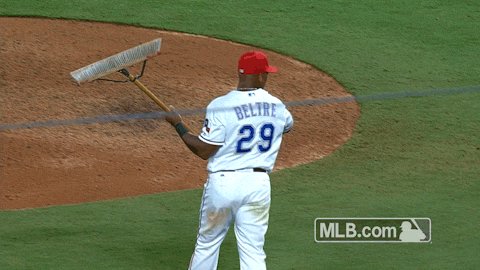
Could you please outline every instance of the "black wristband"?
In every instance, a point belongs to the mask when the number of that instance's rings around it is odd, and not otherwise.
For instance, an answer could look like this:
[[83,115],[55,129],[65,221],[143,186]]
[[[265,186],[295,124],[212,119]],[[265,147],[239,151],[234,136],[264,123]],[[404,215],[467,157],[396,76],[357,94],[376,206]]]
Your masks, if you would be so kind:
[[188,133],[188,129],[184,126],[182,122],[180,122],[175,125],[175,128],[180,137],[183,137],[184,134]]

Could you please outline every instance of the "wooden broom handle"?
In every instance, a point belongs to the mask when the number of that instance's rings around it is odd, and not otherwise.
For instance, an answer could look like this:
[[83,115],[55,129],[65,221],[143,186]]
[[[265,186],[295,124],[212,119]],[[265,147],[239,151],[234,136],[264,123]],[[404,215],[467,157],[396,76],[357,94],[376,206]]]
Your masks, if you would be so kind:
[[[132,74],[128,74],[128,79],[132,82],[139,88],[147,95],[160,107],[166,112],[171,112],[171,109],[163,102],[158,98],[145,86],[134,76]],[[191,131],[191,130],[187,124],[183,123],[187,130]]]

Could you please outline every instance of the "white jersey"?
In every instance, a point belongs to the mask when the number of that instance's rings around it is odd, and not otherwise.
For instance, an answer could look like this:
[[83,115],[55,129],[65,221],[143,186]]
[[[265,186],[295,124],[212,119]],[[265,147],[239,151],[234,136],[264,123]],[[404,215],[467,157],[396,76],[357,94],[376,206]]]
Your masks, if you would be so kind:
[[221,171],[261,168],[269,171],[273,169],[282,139],[282,135],[290,130],[293,125],[293,119],[291,114],[279,99],[271,95],[265,89],[258,89],[251,91],[242,91],[234,90],[223,96],[214,99],[207,107],[205,123],[199,138],[205,143],[222,146],[209,160],[207,168],[210,173]]

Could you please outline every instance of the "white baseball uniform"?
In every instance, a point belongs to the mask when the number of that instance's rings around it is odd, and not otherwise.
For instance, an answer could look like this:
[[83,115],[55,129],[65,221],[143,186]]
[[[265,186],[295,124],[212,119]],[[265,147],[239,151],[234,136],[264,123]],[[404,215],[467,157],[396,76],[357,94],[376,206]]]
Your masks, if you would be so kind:
[[250,91],[242,91],[234,90],[212,101],[207,108],[205,124],[198,138],[206,143],[221,146],[217,152],[209,159],[208,166],[209,175],[204,187],[200,212],[199,230],[195,248],[190,264],[190,269],[208,270],[217,268],[220,245],[224,239],[232,221],[235,221],[235,230],[240,260],[241,269],[266,269],[265,260],[266,256],[263,249],[268,223],[270,203],[270,179],[268,174],[273,168],[281,143],[283,133],[289,132],[293,125],[293,119],[290,113],[279,99],[271,95],[264,88]]

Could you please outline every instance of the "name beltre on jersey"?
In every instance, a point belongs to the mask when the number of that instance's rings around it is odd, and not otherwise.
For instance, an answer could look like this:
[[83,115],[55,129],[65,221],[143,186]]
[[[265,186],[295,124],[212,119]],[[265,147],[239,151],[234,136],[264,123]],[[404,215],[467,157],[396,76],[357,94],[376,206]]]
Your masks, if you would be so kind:
[[235,112],[238,120],[241,120],[247,118],[258,116],[267,116],[276,117],[276,108],[277,104],[273,103],[261,102],[255,102],[257,103],[253,103],[243,104],[239,106],[235,106],[234,109]]

